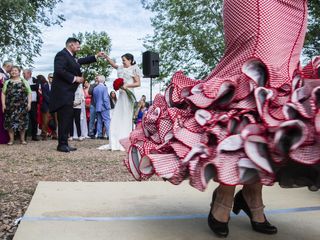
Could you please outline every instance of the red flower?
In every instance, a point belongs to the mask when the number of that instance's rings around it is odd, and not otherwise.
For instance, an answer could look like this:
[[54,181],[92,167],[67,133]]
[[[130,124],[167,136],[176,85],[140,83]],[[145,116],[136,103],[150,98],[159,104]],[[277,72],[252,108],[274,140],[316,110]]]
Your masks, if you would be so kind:
[[118,78],[116,79],[115,79],[113,83],[113,87],[115,91],[119,90],[124,84],[124,79],[122,78]]
[[[114,90],[116,91],[123,87],[124,83],[124,79],[122,78],[118,78],[114,80],[113,85]],[[133,105],[136,101],[135,95],[128,89],[123,89],[126,93],[131,103],[132,101]]]

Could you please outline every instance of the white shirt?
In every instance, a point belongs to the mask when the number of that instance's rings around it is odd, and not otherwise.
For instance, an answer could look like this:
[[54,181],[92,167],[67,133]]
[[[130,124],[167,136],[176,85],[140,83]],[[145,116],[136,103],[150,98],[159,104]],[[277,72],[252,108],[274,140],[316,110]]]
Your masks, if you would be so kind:
[[[32,102],[37,102],[37,95],[36,91],[33,91],[31,92]],[[33,82],[33,78],[30,78],[27,80],[30,86],[35,85],[37,84]]]
[[75,93],[74,104],[73,108],[81,109],[81,103],[84,102],[85,98],[84,96],[83,85],[81,84],[80,83]]

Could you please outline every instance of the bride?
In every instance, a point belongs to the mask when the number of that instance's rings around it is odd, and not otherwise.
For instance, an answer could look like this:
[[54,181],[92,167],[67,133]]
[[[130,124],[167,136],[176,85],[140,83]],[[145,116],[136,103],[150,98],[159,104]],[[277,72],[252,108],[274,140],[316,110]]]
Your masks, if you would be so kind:
[[[100,147],[97,149],[118,150],[124,151],[124,149],[120,143],[119,140],[127,138],[132,130],[133,124],[133,116],[134,104],[129,100],[128,96],[124,90],[120,88],[117,102],[113,111],[113,115],[111,119],[110,125],[110,129],[109,144]],[[126,88],[133,92],[133,88],[139,87],[141,83],[142,73],[138,66],[137,67],[133,54],[127,53],[121,57],[123,65],[119,66],[110,58],[107,56],[104,58],[110,63],[113,68],[117,69],[118,78],[124,78],[124,84],[122,88],[126,89]]]

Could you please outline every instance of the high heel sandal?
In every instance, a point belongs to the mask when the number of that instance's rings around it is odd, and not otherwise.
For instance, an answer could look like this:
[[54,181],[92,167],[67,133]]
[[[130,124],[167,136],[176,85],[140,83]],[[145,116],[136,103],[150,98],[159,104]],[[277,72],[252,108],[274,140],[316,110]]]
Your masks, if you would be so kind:
[[276,234],[277,232],[277,228],[269,223],[264,214],[265,221],[261,223],[260,222],[256,222],[252,220],[252,212],[263,210],[264,206],[258,207],[260,208],[250,209],[249,207],[243,196],[242,190],[235,195],[234,202],[233,211],[237,216],[242,209],[247,215],[250,219],[252,228],[255,231],[266,234]]
[[216,194],[217,190],[216,189],[213,193],[210,211],[208,217],[208,224],[212,231],[219,237],[227,237],[229,233],[229,231],[228,224],[229,220],[226,222],[221,222],[214,218],[213,214],[212,213],[214,204],[219,207],[227,209],[229,211],[233,208],[226,206],[223,204],[215,201],[217,193]]

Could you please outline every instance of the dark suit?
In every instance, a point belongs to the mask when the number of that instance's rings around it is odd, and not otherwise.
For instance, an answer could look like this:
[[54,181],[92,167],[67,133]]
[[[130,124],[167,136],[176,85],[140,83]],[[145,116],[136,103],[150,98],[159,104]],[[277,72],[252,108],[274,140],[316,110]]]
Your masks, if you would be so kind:
[[49,112],[57,112],[58,120],[58,140],[59,146],[68,146],[68,134],[70,127],[72,123],[73,111],[73,104],[75,92],[79,84],[74,82],[75,76],[81,77],[82,75],[80,65],[85,64],[96,62],[95,56],[90,56],[83,58],[77,59],[65,48],[56,54],[54,61],[54,72],[52,85],[50,95]]
[[5,73],[5,72],[0,66],[0,73],[3,73],[5,75],[4,80],[8,80],[10,77],[11,76],[7,73]]
[[38,111],[39,93],[39,83],[37,79],[33,77],[32,78],[28,80],[31,90],[36,96],[36,99],[33,99],[31,103],[31,108],[29,112],[29,132],[31,129],[31,135],[33,140],[37,139],[38,123]]

